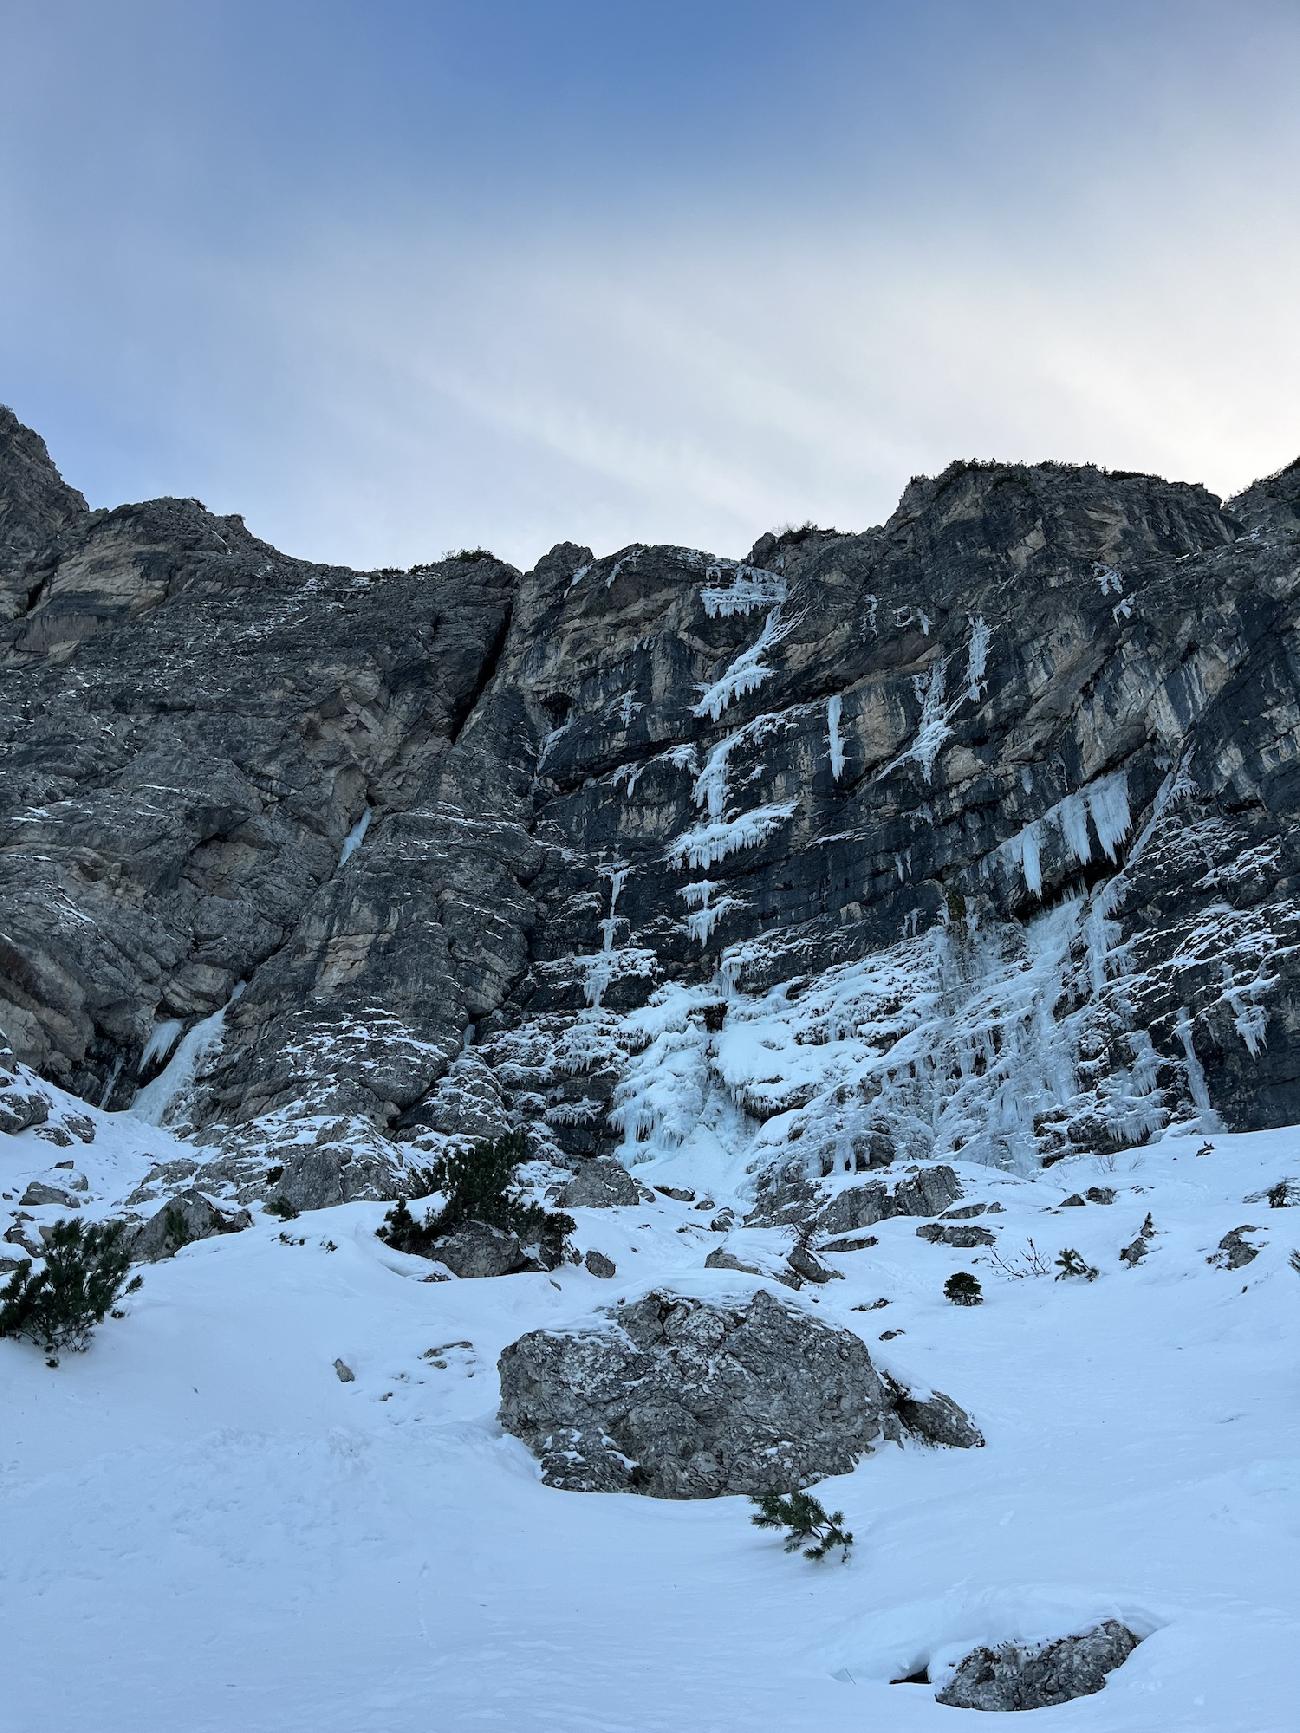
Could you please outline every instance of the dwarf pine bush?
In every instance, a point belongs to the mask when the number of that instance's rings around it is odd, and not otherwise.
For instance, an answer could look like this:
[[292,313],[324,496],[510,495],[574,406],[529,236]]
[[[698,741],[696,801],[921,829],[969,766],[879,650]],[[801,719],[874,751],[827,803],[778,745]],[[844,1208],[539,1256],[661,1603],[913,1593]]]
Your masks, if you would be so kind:
[[405,1200],[400,1200],[388,1213],[378,1233],[394,1249],[428,1257],[434,1255],[434,1242],[473,1221],[514,1232],[525,1243],[537,1242],[558,1260],[565,1238],[576,1227],[572,1216],[521,1200],[514,1189],[516,1170],[528,1157],[526,1136],[521,1132],[513,1132],[496,1139],[480,1141],[467,1150],[450,1153],[418,1176],[421,1190],[440,1192],[446,1198],[442,1208],[417,1221]]
[[84,1351],[95,1327],[114,1309],[120,1296],[141,1286],[140,1276],[127,1283],[130,1264],[122,1222],[85,1223],[77,1218],[57,1221],[44,1245],[44,1267],[38,1272],[18,1270],[0,1292],[0,1337],[26,1338],[42,1348],[53,1359],[62,1351]]
[[843,1527],[843,1512],[828,1513],[816,1498],[803,1490],[786,1495],[769,1493],[750,1501],[757,1507],[751,1519],[754,1525],[765,1528],[788,1530],[783,1547],[786,1552],[802,1551],[807,1558],[820,1561],[836,1548],[841,1549],[841,1562],[846,1561],[855,1537]]
[[956,1271],[948,1278],[944,1285],[943,1291],[946,1298],[954,1304],[966,1306],[981,1305],[983,1296],[980,1283],[974,1275],[966,1271]]

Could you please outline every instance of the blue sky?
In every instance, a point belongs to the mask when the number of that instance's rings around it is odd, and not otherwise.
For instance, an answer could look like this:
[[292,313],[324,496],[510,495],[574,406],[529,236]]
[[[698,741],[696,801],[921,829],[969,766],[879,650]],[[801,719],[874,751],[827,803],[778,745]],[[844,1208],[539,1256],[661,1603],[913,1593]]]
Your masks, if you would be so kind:
[[609,548],[663,538],[740,554],[766,526],[809,518],[858,528],[886,517],[908,477],[959,456],[1087,458],[1235,488],[1300,452],[1300,212],[1300,9],[1290,0],[980,0],[592,3],[587,0],[222,0],[0,0],[0,396],[44,434],[66,475],[98,506],[163,493],[195,494],[292,552],[361,564],[407,564],[469,542],[529,564],[559,538]]

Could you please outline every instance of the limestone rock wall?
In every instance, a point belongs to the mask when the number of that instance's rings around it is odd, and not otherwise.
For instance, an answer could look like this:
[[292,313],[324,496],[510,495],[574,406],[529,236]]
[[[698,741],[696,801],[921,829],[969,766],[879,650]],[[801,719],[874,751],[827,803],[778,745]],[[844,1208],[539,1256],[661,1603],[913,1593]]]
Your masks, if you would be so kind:
[[1225,505],[1200,488],[1085,468],[964,464],[910,485],[890,522],[866,533],[765,536],[743,562],[676,547],[556,548],[526,575],[483,555],[403,572],[357,573],[290,560],[191,500],[91,512],[61,480],[35,434],[0,423],[0,809],[0,1026],[21,1061],[96,1103],[132,1104],[236,1150],[343,1124],[419,1150],[523,1121],[558,1160],[608,1153],[700,1171],[819,1173],[954,1152],[1023,1170],[1072,1148],[1121,1147],[1183,1117],[1247,1128],[1300,1119],[1297,808],[1300,804],[1300,473],[1294,467]]

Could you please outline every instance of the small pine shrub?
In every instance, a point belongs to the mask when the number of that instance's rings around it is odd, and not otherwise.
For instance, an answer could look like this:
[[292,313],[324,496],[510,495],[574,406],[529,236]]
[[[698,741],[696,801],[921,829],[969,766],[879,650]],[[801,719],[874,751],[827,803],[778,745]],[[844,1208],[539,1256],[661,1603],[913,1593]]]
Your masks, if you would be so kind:
[[974,1306],[982,1303],[982,1292],[980,1283],[974,1275],[966,1271],[957,1271],[948,1278],[944,1285],[943,1291],[946,1298],[955,1305]]
[[1091,1282],[1098,1278],[1099,1272],[1097,1268],[1088,1264],[1076,1250],[1066,1247],[1058,1255],[1056,1262],[1058,1273],[1055,1279],[1079,1278]]
[[513,1232],[525,1243],[538,1243],[546,1256],[560,1262],[565,1238],[577,1226],[571,1216],[520,1200],[513,1188],[516,1169],[528,1158],[527,1140],[521,1131],[477,1143],[468,1151],[451,1154],[418,1175],[418,1183],[445,1196],[444,1206],[417,1221],[404,1198],[396,1203],[384,1219],[378,1235],[395,1249],[427,1257],[434,1256],[434,1242],[473,1221]]
[[55,1224],[44,1247],[44,1268],[34,1275],[29,1269],[17,1271],[0,1292],[0,1337],[26,1338],[45,1350],[54,1365],[61,1351],[84,1351],[95,1328],[113,1310],[123,1293],[136,1291],[142,1283],[139,1276],[128,1282],[129,1262],[122,1222],[86,1223],[78,1219],[63,1219]]
[[164,1213],[164,1227],[168,1249],[173,1252],[178,1251],[190,1242],[193,1237],[181,1210],[174,1205],[168,1205]]
[[1300,1250],[1293,1250],[1290,1255],[1289,1262],[1291,1269],[1300,1275]]
[[806,1558],[820,1561],[837,1548],[841,1549],[841,1562],[846,1561],[854,1539],[853,1534],[843,1528],[843,1512],[827,1513],[823,1506],[809,1492],[797,1491],[787,1495],[769,1493],[750,1501],[757,1507],[751,1519],[754,1525],[764,1528],[787,1530],[783,1548],[788,1553],[802,1550]]
[[268,1203],[266,1207],[269,1213],[286,1222],[295,1219],[300,1213],[287,1197],[280,1195]]
[[1271,1208],[1283,1208],[1288,1207],[1290,1200],[1290,1187],[1287,1179],[1281,1179],[1266,1192],[1266,1199]]

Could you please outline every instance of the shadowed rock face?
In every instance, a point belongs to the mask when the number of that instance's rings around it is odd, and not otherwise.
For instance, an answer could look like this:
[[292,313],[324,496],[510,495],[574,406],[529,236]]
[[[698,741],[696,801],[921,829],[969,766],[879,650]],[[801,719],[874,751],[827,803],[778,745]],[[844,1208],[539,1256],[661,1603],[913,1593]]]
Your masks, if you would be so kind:
[[1076,1148],[1118,1148],[1193,1113],[1245,1129],[1299,1118],[1300,646],[1296,637],[1300,472],[1293,468],[1224,506],[1204,489],[1084,468],[964,465],[910,485],[890,522],[865,534],[764,537],[744,563],[673,547],[634,547],[600,560],[566,543],[524,575],[489,556],[366,575],[289,559],[191,499],[92,512],[59,478],[40,441],[5,412],[0,426],[0,831],[0,1027],[22,1062],[80,1094],[122,1106],[172,1058],[155,1114],[218,1145],[239,1184],[247,1154],[310,1148],[331,1198],[383,1191],[380,1177],[339,1152],[382,1144],[384,1162],[523,1121],[559,1160],[723,1144],[755,1170],[809,1177],[949,1154],[1026,1169]]

